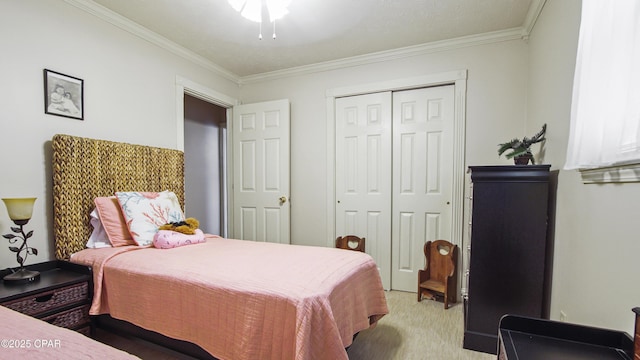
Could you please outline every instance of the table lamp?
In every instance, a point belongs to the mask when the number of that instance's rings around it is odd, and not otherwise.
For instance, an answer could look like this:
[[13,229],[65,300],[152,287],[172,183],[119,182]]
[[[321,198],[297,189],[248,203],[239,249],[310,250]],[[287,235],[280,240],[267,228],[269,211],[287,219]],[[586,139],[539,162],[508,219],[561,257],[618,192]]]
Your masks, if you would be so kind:
[[[28,246],[27,241],[33,234],[33,230],[25,234],[23,227],[28,223],[32,215],[33,208],[36,198],[3,198],[6,207],[10,218],[18,227],[10,227],[15,234],[6,234],[2,236],[10,242],[9,250],[16,253],[16,259],[19,264],[19,269],[5,276],[3,279],[5,283],[25,283],[37,280],[40,276],[40,272],[25,269],[23,265],[28,255],[37,255],[37,249]],[[18,243],[20,239],[22,242]]]

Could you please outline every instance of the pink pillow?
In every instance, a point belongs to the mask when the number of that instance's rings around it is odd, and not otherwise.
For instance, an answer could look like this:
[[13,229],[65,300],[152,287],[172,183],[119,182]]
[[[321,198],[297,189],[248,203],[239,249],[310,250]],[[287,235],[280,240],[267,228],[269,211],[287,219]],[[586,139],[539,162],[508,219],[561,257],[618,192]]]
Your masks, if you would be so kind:
[[205,238],[204,234],[201,229],[196,229],[194,235],[189,235],[169,230],[160,230],[154,235],[153,242],[154,247],[162,249],[168,249],[191,244],[195,244],[205,242]]
[[136,245],[128,229],[119,204],[115,196],[110,197],[98,197],[94,199],[94,202],[101,221],[105,231],[113,247],[129,245]]

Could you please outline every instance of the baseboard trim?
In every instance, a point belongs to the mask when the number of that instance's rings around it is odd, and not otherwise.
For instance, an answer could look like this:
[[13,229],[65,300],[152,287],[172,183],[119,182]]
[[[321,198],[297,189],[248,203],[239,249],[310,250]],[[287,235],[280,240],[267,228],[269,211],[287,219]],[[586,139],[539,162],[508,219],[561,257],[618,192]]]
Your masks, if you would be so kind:
[[472,350],[497,355],[497,347],[498,339],[497,335],[490,335],[482,333],[465,330],[464,334],[463,345],[464,349]]

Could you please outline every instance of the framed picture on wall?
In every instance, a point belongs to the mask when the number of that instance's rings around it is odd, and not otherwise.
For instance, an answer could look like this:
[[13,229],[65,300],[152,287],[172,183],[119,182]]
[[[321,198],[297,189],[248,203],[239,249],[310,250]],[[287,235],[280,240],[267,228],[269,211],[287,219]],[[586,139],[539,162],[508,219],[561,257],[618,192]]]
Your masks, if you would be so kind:
[[46,69],[44,69],[44,89],[45,95],[44,99],[45,114],[56,115],[80,120],[84,120],[84,108],[83,103],[84,99],[83,88],[83,80]]

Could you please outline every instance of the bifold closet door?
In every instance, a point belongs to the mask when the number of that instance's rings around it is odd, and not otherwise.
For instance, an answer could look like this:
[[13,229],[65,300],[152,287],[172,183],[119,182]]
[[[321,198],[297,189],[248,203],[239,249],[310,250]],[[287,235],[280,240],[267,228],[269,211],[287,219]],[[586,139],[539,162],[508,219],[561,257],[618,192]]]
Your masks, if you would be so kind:
[[424,268],[425,260],[423,249],[424,243],[430,240],[444,239],[454,243],[451,226],[452,210],[453,156],[454,89],[453,85],[393,92],[393,111],[392,140],[393,144],[392,239],[392,276],[391,289],[417,292],[417,270]]
[[351,234],[366,238],[366,250],[377,263],[385,289],[392,289],[417,292],[417,270],[424,267],[423,248],[425,241],[443,239],[456,243],[451,237],[453,154],[454,86],[440,86],[438,87],[369,94],[336,99],[336,235]]
[[373,257],[378,266],[385,289],[390,289],[391,233],[391,120],[391,91],[336,99],[336,211],[335,226],[337,235],[355,235],[366,238],[366,252]]

